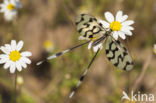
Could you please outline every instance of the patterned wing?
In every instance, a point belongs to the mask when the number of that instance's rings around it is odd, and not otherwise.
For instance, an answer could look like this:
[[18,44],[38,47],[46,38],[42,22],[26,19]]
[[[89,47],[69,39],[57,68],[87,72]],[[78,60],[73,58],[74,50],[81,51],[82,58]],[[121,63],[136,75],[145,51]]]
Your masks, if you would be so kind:
[[102,24],[97,21],[97,19],[92,16],[91,16],[87,14],[82,14],[76,17],[76,22],[75,22],[77,27],[77,31],[82,35],[78,38],[81,40],[96,40],[98,39],[105,34],[105,30],[102,28]]
[[132,69],[133,67],[133,63],[132,58],[127,50],[120,42],[121,41],[113,41],[112,37],[110,36],[108,36],[106,40],[106,45],[105,52],[106,50],[106,55],[109,61],[116,67],[120,69],[122,69],[128,71]]

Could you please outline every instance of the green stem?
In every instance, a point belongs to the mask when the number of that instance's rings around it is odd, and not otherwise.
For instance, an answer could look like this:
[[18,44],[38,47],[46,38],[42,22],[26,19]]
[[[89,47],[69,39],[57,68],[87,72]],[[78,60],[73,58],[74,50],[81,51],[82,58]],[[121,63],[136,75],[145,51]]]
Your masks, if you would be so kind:
[[17,71],[15,71],[15,103],[17,103]]

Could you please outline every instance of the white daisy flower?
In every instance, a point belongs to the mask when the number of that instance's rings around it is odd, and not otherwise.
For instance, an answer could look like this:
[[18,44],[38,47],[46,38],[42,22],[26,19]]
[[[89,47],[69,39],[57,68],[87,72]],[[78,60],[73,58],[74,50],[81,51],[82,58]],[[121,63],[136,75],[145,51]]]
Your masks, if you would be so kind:
[[118,37],[119,37],[123,39],[126,39],[126,36],[125,35],[131,36],[132,34],[131,30],[135,30],[134,29],[131,25],[135,22],[132,20],[127,20],[128,16],[127,15],[123,15],[122,11],[118,11],[115,18],[112,14],[113,13],[107,12],[104,14],[107,21],[101,20],[99,21],[103,24],[104,28],[108,28],[112,30],[113,32],[113,36],[117,41]]
[[14,73],[16,69],[19,71],[21,71],[23,66],[23,68],[26,68],[27,66],[27,64],[31,64],[31,61],[28,57],[32,55],[31,52],[26,51],[24,52],[20,52],[22,53],[18,52],[22,49],[24,43],[23,41],[19,41],[16,45],[16,41],[14,40],[11,41],[11,45],[9,44],[5,44],[5,46],[1,46],[0,49],[3,53],[4,51],[4,54],[1,54],[0,57],[0,64],[4,64],[4,69],[6,69],[10,68],[10,73]]
[[4,0],[2,4],[0,4],[0,12],[4,13],[4,17],[7,21],[11,21],[12,20],[16,17],[17,13],[17,9],[22,8],[22,5],[20,1],[18,0]]

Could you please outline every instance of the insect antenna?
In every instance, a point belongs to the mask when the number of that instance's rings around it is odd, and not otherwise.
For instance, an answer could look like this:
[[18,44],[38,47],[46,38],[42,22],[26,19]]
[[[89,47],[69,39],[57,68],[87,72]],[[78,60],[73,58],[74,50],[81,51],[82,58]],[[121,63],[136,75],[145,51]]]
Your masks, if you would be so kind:
[[90,67],[94,61],[100,49],[98,49],[98,50],[92,58],[87,68],[83,74],[80,78],[78,83],[77,84],[75,88],[74,87],[71,93],[70,92],[69,98],[73,98],[71,97],[73,96],[75,92],[78,88],[84,79]]
[[57,53],[53,55],[50,56],[44,60],[40,61],[37,63],[36,64],[36,65],[40,65],[44,62],[48,60],[50,60],[58,57],[64,54],[73,50],[86,44],[90,42],[91,41],[87,41],[87,42],[77,45],[71,48],[65,50]]

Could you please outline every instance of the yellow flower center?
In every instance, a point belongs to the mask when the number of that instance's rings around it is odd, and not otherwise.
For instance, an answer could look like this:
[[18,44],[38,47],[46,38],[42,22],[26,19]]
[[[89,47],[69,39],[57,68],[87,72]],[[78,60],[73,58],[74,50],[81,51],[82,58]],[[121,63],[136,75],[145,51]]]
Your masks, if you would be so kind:
[[10,4],[7,5],[8,10],[12,10],[16,7],[14,5],[10,3]]
[[13,62],[17,61],[21,58],[21,54],[16,50],[14,51],[12,51],[9,56],[10,60],[14,61]]
[[45,49],[49,49],[53,47],[53,43],[51,41],[47,40],[44,42],[44,47]]
[[121,28],[121,23],[117,21],[113,21],[110,25],[111,30],[115,31],[119,31]]

